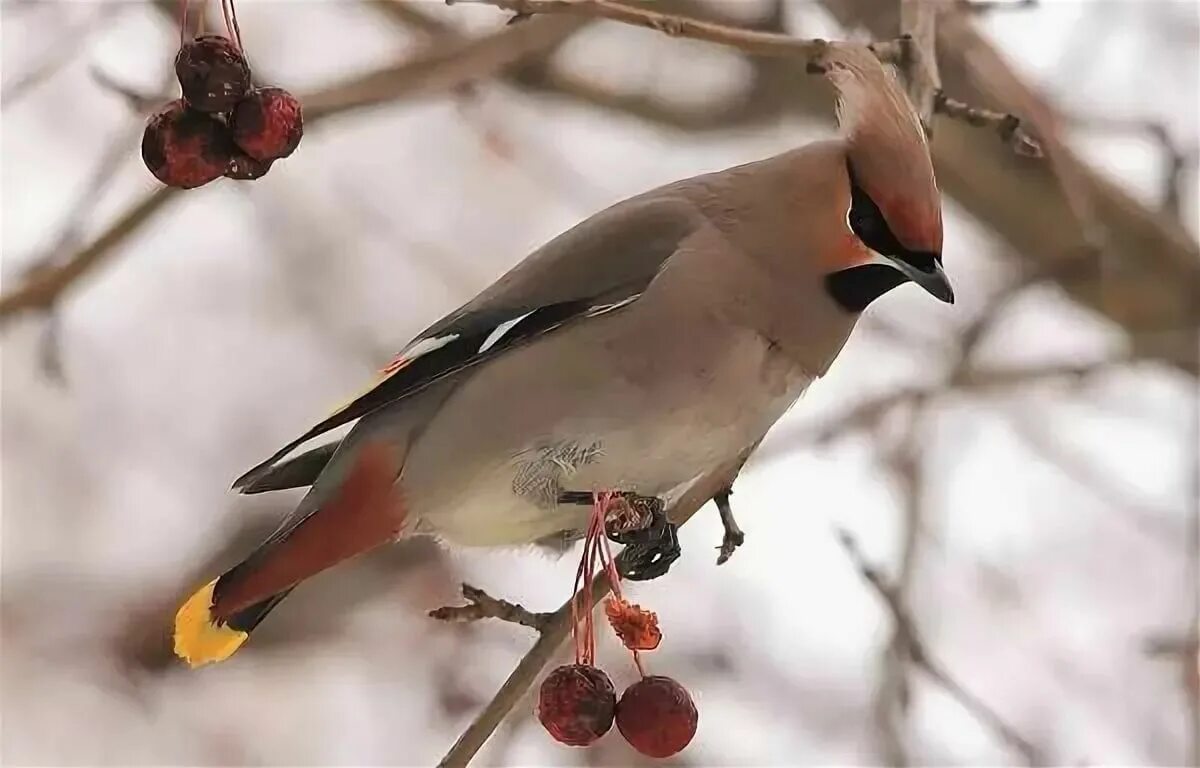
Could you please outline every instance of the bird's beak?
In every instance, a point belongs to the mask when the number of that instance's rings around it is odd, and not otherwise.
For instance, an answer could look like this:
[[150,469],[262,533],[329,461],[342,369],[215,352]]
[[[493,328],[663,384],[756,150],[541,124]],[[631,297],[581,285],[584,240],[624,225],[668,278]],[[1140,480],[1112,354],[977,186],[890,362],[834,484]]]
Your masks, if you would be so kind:
[[931,258],[920,266],[915,265],[901,257],[889,257],[888,261],[904,275],[936,298],[948,304],[954,304],[954,292],[938,258]]

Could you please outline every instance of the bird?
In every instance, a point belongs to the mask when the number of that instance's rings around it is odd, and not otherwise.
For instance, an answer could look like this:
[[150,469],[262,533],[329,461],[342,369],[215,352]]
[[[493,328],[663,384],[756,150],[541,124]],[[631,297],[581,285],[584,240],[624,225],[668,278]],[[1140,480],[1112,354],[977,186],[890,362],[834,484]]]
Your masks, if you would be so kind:
[[[579,501],[610,490],[651,502],[651,514],[713,467],[751,451],[813,381],[827,373],[866,307],[891,290],[910,281],[944,303],[953,303],[953,291],[942,265],[942,209],[925,130],[894,74],[864,45],[830,42],[809,64],[828,78],[837,98],[837,134],[768,158],[661,186],[601,210],[539,248],[480,294],[421,333],[385,368],[376,384],[239,478],[233,487],[245,494],[308,486],[293,513],[242,562],[194,592],[175,614],[174,652],[192,667],[229,658],[273,608],[300,582],[351,557],[406,536],[429,535],[465,547],[515,547],[579,534],[591,510]],[[345,437],[288,459],[303,444],[353,422]]]

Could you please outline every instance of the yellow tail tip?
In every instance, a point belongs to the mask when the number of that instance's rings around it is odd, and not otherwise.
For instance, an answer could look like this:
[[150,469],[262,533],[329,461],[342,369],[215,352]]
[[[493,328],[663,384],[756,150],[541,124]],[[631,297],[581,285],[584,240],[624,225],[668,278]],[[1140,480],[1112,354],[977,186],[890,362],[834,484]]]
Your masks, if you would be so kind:
[[223,661],[233,654],[248,638],[248,633],[217,622],[212,615],[213,594],[216,580],[213,580],[193,594],[180,608],[176,614],[174,628],[174,653],[194,669],[209,663]]

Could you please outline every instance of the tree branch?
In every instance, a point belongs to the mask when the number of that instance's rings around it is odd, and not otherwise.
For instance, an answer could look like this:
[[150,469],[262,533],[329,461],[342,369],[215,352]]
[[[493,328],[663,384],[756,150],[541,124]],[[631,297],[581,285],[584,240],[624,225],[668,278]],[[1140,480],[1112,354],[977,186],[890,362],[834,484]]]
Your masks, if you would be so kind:
[[900,0],[900,23],[902,46],[901,68],[905,75],[909,97],[927,131],[931,132],[937,94],[942,89],[936,56],[936,22],[945,0]]
[[482,589],[463,583],[461,587],[463,597],[470,602],[466,606],[447,606],[432,610],[428,615],[437,620],[451,622],[472,622],[487,618],[494,618],[534,629],[540,633],[546,631],[554,617],[553,613],[545,612],[535,613],[518,604],[492,597]]
[[902,638],[901,646],[906,650],[908,661],[924,672],[972,715],[986,725],[1007,745],[1022,756],[1027,764],[1036,765],[1044,762],[1039,750],[988,705],[955,679],[940,662],[932,657],[920,636],[899,592],[879,571],[866,560],[853,537],[846,531],[838,530],[838,540],[859,573],[882,599],[892,617],[897,635]]
[[664,13],[610,0],[446,0],[449,5],[470,3],[490,5],[515,13],[517,18],[554,14],[603,19],[657,31],[669,36],[693,39],[736,48],[750,54],[761,56],[780,56],[812,58],[820,53],[828,43],[824,40],[796,38],[786,34],[753,30],[709,22],[694,18]]

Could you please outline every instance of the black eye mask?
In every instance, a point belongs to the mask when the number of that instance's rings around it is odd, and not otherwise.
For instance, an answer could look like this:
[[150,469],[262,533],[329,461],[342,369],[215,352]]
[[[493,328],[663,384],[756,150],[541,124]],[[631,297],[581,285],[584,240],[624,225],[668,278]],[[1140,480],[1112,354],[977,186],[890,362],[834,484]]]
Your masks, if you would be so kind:
[[879,208],[858,183],[853,167],[848,161],[847,166],[851,191],[851,205],[847,215],[847,222],[852,232],[869,248],[881,255],[906,258],[909,254],[892,232]]

